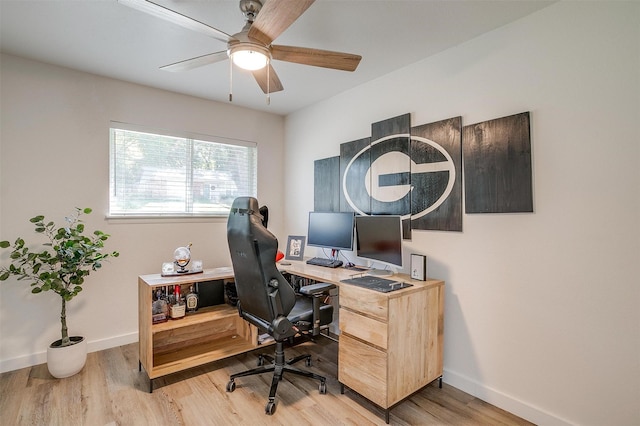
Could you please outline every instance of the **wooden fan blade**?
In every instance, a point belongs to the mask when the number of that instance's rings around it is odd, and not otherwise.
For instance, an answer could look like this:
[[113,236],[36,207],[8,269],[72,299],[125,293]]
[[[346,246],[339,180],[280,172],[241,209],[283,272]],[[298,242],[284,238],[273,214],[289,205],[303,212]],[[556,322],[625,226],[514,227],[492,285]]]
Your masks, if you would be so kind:
[[255,39],[266,45],[272,44],[270,43],[283,32],[309,8],[313,4],[315,0],[267,0],[260,10],[248,33],[248,37]]
[[[281,91],[284,89],[280,81],[278,76],[273,67],[269,64],[268,68],[266,67],[259,70],[252,71],[253,76],[265,94],[270,93]],[[267,69],[269,69],[269,84],[267,88]]]
[[233,38],[233,37],[219,30],[201,22],[147,0],[118,0],[119,3],[138,10],[148,14],[165,20],[183,27],[206,35],[226,43]]
[[178,72],[190,70],[199,67],[206,65],[212,64],[223,60],[228,59],[227,51],[221,51],[213,53],[204,55],[186,60],[167,65],[159,68],[166,71],[174,72]]
[[328,68],[347,71],[354,71],[359,64],[362,56],[346,53],[299,47],[291,46],[274,45],[271,49],[273,59],[320,67]]

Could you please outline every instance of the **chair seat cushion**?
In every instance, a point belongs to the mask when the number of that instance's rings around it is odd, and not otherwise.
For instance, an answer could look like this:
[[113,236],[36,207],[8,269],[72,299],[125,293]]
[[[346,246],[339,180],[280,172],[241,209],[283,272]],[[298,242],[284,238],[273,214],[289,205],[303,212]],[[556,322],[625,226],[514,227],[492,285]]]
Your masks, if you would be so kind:
[[[297,297],[295,305],[287,317],[291,323],[295,324],[300,321],[305,321],[311,323],[313,322],[313,302],[311,297]],[[333,306],[328,304],[321,304],[320,309],[320,325],[322,326],[330,324],[333,320]]]

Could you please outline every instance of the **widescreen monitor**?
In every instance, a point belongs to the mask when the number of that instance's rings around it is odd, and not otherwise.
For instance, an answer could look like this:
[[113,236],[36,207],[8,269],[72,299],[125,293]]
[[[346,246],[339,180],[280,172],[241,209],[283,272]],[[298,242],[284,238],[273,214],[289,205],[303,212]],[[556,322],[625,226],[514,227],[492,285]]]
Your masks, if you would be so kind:
[[352,250],[354,238],[353,236],[354,230],[354,213],[350,212],[309,212],[308,230],[307,237],[307,245],[312,246],[337,250]]
[[356,216],[355,220],[356,238],[356,255],[361,258],[400,268],[403,266],[402,249],[402,226],[401,217],[396,215],[375,215],[371,216]]

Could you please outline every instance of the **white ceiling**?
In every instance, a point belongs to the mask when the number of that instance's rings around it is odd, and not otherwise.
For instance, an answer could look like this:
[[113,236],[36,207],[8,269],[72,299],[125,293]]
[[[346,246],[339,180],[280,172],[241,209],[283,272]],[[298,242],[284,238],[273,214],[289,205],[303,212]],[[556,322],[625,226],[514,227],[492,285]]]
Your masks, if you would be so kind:
[[[275,40],[274,44],[302,46],[358,54],[364,58],[354,73],[274,61],[274,66],[284,86],[284,91],[272,94],[270,105],[250,74],[233,69],[233,104],[285,115],[435,54],[518,19],[549,5],[554,1],[526,0],[431,0],[425,1],[317,0],[298,20]],[[180,73],[161,71],[159,66],[226,49],[225,43],[122,5],[115,0],[0,0],[0,47],[2,52],[118,79],[228,103],[229,85],[229,62],[225,61]],[[156,0],[157,3],[231,34],[240,31],[245,22],[236,0],[203,1]]]

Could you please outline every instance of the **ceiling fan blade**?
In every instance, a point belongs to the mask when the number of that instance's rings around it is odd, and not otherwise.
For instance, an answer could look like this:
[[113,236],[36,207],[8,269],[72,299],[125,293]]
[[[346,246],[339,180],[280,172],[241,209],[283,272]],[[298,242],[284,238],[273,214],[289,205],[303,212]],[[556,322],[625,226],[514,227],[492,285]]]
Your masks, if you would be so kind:
[[227,51],[221,51],[213,53],[204,55],[164,66],[159,68],[166,71],[174,72],[178,72],[190,70],[199,67],[206,65],[212,64],[218,62],[228,59]]
[[[270,63],[269,66],[258,70],[252,71],[253,76],[265,94],[270,93],[274,93],[280,91],[284,89],[277,74]],[[269,80],[269,84],[267,88],[267,69],[269,70],[268,74]]]
[[320,67],[328,68],[346,71],[354,71],[359,64],[362,56],[346,53],[315,49],[291,46],[273,45],[271,50],[273,59]]
[[260,10],[248,33],[249,38],[257,39],[264,44],[268,45],[291,25],[295,21],[313,4],[315,0],[267,0]]
[[119,3],[173,23],[183,27],[206,35],[226,43],[233,38],[233,37],[219,30],[201,22],[147,0],[118,0]]

